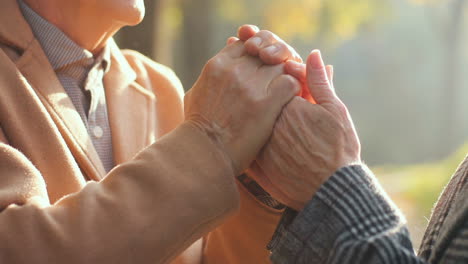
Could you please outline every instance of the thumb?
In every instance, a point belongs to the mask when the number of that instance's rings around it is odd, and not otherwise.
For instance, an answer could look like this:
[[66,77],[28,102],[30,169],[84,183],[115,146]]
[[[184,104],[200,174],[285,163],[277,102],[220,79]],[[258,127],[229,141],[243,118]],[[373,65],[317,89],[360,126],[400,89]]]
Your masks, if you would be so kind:
[[307,60],[307,82],[309,89],[310,93],[317,103],[320,104],[332,101],[336,98],[335,94],[328,78],[326,69],[319,50],[314,50],[309,56]]

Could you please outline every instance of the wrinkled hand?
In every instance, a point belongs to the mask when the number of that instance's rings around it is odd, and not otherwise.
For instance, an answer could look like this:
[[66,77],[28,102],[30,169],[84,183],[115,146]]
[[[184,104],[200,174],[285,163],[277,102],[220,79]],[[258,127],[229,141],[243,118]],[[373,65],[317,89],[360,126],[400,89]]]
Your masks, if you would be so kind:
[[307,61],[306,69],[297,63],[290,62],[285,66],[306,81],[308,89],[316,104],[310,102],[300,97],[296,97],[287,104],[277,122],[270,140],[249,170],[249,174],[267,191],[279,201],[297,210],[302,210],[305,205],[313,196],[322,184],[339,168],[360,162],[360,144],[353,123],[346,107],[336,95],[330,81],[332,73],[331,68],[326,69],[319,52],[313,51]]
[[272,132],[275,122],[284,106],[300,91],[300,83],[293,77],[284,73],[284,64],[274,65],[264,65],[260,59],[247,54],[244,42],[239,40],[229,44],[219,53],[206,64],[199,78],[185,97],[185,122],[199,129],[208,135],[212,140],[231,161],[235,175],[239,174],[247,168],[267,141]]

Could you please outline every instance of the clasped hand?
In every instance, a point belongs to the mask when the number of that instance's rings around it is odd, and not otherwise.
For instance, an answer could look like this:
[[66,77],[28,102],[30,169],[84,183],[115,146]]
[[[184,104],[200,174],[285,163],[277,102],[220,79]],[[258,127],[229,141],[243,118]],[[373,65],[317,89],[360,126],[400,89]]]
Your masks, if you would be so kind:
[[186,122],[206,133],[221,150],[231,162],[235,176],[245,171],[276,199],[294,209],[301,210],[323,183],[340,167],[360,162],[360,144],[347,108],[336,95],[332,82],[333,73],[331,67],[325,67],[319,51],[312,51],[304,65],[300,56],[287,44],[269,31],[259,31],[255,26],[244,26],[239,29],[238,38],[234,37],[228,39],[228,45],[206,64],[198,80],[185,97]]

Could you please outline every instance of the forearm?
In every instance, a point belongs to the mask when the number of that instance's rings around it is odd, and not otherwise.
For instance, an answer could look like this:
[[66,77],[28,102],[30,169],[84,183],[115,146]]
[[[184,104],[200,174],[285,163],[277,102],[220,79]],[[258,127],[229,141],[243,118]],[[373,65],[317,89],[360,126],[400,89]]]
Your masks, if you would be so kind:
[[[30,199],[23,205],[12,205],[3,210],[0,215],[0,236],[2,237],[0,259],[2,263],[130,263],[165,263],[174,257],[186,247],[215,227],[238,207],[238,196],[232,169],[227,161],[209,139],[205,135],[190,127],[183,125],[136,156],[134,160],[116,168],[101,183],[91,182],[80,192],[63,198],[54,205],[47,204],[47,200]],[[1,171],[2,176],[9,171]]]
[[338,263],[342,264],[351,263],[425,263],[415,255],[404,220],[399,211],[386,195],[369,170],[362,166],[351,166],[339,169],[319,190],[303,211],[295,216],[293,212],[289,211],[272,242],[272,259],[274,263]]

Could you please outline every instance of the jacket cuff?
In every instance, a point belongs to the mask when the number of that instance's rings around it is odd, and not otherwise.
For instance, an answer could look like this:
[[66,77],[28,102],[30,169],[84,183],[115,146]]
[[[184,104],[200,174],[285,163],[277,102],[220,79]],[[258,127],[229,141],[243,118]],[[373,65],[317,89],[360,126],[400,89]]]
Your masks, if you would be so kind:
[[354,165],[340,169],[322,185],[313,198],[299,214],[291,209],[286,210],[274,236],[269,246],[272,252],[271,259],[276,263],[288,263],[299,258],[305,258],[311,262],[315,261],[322,262],[327,260],[339,236],[345,233],[358,239],[367,237],[373,233],[377,234],[401,221],[402,217],[396,207],[386,195],[369,169],[364,165]]

